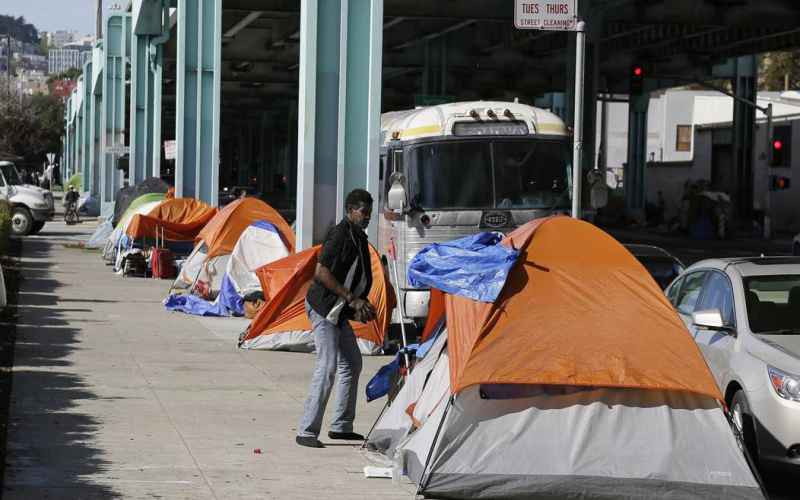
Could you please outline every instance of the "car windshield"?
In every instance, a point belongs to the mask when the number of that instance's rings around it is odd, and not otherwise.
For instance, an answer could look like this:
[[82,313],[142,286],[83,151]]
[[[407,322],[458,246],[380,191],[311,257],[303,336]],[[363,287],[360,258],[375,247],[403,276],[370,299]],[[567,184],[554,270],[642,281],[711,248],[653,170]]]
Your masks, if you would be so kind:
[[571,167],[570,149],[566,141],[535,139],[508,139],[498,138],[493,140],[465,141],[448,141],[416,146],[409,149],[406,165],[412,204],[425,209],[485,209],[489,208],[508,209],[539,209],[564,208],[570,206],[570,191],[567,177]]
[[23,184],[14,165],[8,163],[0,165],[0,169],[6,181],[10,185],[21,185]]
[[777,275],[775,276],[759,276],[747,277],[743,279],[746,296],[748,318],[751,331],[755,333],[800,334],[800,275]]

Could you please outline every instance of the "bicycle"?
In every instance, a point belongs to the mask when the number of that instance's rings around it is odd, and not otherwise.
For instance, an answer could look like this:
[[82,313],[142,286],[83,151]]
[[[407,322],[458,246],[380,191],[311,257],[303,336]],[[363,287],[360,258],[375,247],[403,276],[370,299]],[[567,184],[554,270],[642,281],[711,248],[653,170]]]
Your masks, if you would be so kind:
[[72,202],[67,204],[64,217],[65,223],[69,225],[80,223],[80,221],[77,209],[77,202]]

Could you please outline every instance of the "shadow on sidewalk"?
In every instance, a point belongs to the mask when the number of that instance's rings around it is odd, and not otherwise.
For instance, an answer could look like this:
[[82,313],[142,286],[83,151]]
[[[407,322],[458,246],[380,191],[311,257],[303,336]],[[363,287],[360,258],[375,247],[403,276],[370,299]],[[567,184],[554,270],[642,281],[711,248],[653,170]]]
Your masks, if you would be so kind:
[[59,308],[59,289],[63,284],[57,279],[52,279],[54,262],[50,260],[52,247],[57,243],[47,238],[24,239],[22,254],[25,260],[19,267],[22,277],[16,310],[16,322],[10,335],[15,338],[13,361],[14,367],[10,399],[4,393],[3,403],[8,412],[2,498],[64,498],[99,499],[116,498],[120,496],[110,485],[99,483],[101,479],[108,480],[109,462],[103,458],[103,451],[92,445],[102,421],[81,411],[83,401],[98,399],[79,374],[61,371],[72,364],[68,357],[78,347],[80,330],[74,326],[77,321],[64,318],[64,312],[90,312],[88,308]]

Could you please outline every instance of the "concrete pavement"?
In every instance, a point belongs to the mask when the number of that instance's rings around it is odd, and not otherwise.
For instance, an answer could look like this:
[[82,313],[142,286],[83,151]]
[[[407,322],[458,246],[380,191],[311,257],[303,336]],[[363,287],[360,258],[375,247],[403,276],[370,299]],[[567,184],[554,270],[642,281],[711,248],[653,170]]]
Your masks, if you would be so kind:
[[[161,303],[169,284],[165,281],[119,277],[103,264],[97,253],[63,246],[70,237],[93,230],[93,222],[69,227],[60,222],[48,223],[40,235],[24,239],[20,309],[12,390],[4,499],[56,498],[175,498],[198,499],[260,498],[300,499],[310,498],[411,498],[415,489],[408,483],[396,485],[387,479],[364,479],[362,469],[368,462],[357,446],[335,443],[320,451],[296,446],[293,438],[313,366],[313,356],[307,354],[238,351],[235,340],[244,323],[238,320],[196,318],[166,312]],[[365,404],[362,387],[387,357],[365,357],[356,430],[365,434],[381,409],[381,401]]]

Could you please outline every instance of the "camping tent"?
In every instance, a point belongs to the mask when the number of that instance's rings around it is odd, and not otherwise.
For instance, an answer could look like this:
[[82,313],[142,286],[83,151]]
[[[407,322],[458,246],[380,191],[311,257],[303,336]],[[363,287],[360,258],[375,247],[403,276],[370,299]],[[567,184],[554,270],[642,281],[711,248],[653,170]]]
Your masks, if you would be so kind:
[[135,240],[140,239],[149,239],[154,240],[158,237],[170,241],[194,241],[201,230],[217,214],[217,209],[201,201],[191,198],[174,198],[165,200],[149,213],[145,214],[137,214],[133,216],[126,230],[126,234]]
[[661,290],[638,261],[610,236],[590,224],[563,216],[530,222],[509,235],[502,243],[522,251],[495,303],[479,302],[461,296],[445,295],[447,331],[411,375],[394,401],[398,407],[383,414],[368,441],[373,448],[395,456],[425,496],[456,498],[763,498],[719,404],[723,398],[700,352]]
[[[305,296],[314,274],[320,247],[317,246],[267,265],[256,271],[267,303],[260,310],[239,342],[242,349],[259,349],[310,352],[314,351],[314,341],[310,322],[305,311]],[[365,354],[378,354],[382,348],[385,333],[391,320],[392,311],[395,305],[394,294],[377,251],[370,246],[373,281],[367,300],[375,306],[377,313],[376,319],[368,323],[351,322],[361,352]]]
[[237,199],[223,208],[208,222],[198,235],[199,242],[184,263],[178,276],[172,286],[171,290],[189,290],[197,281],[207,283],[212,296],[219,292],[230,255],[244,230],[257,220],[272,224],[277,230],[289,253],[293,253],[295,244],[294,233],[281,215],[266,203],[256,198]]
[[155,193],[165,194],[170,188],[168,184],[159,178],[149,177],[134,186],[128,186],[118,190],[115,197],[114,212],[112,222],[115,228],[133,201],[146,194]]
[[103,249],[112,233],[114,228],[110,219],[102,220],[93,233],[84,242],[84,248],[89,249]]
[[121,216],[107,240],[103,254],[104,259],[114,262],[120,242],[125,235],[128,226],[135,215],[149,213],[164,201],[165,195],[162,193],[148,193],[137,198],[129,203],[127,209]]
[[213,302],[191,295],[172,295],[165,300],[166,309],[201,315],[224,316],[232,315],[243,316],[243,299],[249,293],[261,290],[261,285],[255,273],[257,269],[269,263],[288,256],[289,252],[274,225],[263,221],[256,221],[245,229],[235,246],[228,260],[219,294]]

